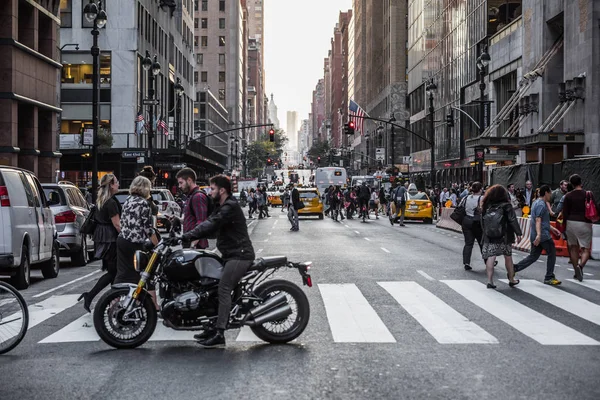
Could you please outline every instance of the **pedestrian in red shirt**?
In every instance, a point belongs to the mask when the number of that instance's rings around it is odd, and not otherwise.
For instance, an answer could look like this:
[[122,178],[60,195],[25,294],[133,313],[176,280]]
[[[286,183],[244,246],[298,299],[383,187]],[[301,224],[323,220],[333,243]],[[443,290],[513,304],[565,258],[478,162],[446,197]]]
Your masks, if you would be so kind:
[[[183,233],[190,232],[208,218],[208,197],[196,184],[197,175],[193,169],[189,168],[183,168],[176,175],[179,187],[188,197],[184,209]],[[191,246],[200,249],[204,249],[208,248],[208,240],[204,238],[190,244]]]

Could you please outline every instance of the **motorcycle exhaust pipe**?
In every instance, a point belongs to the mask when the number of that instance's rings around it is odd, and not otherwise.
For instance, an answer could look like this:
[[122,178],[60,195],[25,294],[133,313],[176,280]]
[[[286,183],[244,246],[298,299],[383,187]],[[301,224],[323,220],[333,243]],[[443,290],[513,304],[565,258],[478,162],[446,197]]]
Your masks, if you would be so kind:
[[287,298],[284,293],[280,293],[272,297],[262,304],[254,308],[248,312],[248,319],[255,319],[262,314],[272,310],[277,307],[287,302]]
[[257,317],[253,320],[246,321],[244,325],[253,326],[258,326],[263,324],[267,322],[270,322],[288,317],[292,312],[292,310],[288,303],[284,305],[269,312],[263,314]]

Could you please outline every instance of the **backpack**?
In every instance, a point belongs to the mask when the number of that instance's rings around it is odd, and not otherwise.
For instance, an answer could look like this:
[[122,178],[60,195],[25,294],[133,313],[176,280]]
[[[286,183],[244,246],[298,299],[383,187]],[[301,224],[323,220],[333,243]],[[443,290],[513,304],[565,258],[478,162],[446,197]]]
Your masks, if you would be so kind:
[[90,211],[89,213],[82,224],[80,228],[80,233],[87,235],[92,235],[94,232],[96,228],[97,222],[95,218],[96,212],[97,209],[95,205],[90,206]]
[[[190,197],[188,201],[191,202],[194,196],[198,195],[196,194],[201,194],[205,196],[207,203],[207,220],[213,212],[214,212],[215,208],[214,202],[211,196],[210,196],[200,189],[199,191],[195,193]],[[207,239],[216,239],[216,233],[210,235],[205,238]],[[190,206],[190,213],[196,218],[197,218],[194,213],[194,208]]]
[[483,231],[488,238],[495,239],[503,238],[505,235],[505,224],[504,211],[502,206],[493,206],[488,209],[482,217]]
[[405,186],[402,186],[398,187],[395,193],[395,201],[400,204],[405,204],[406,200],[406,189],[403,187]]

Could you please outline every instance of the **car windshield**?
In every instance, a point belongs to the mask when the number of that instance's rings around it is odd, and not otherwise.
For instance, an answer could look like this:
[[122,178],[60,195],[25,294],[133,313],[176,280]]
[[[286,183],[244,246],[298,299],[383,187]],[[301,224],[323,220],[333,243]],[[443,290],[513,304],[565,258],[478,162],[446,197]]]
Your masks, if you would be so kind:
[[416,192],[418,193],[409,193],[409,195],[410,199],[415,200],[428,200],[428,198],[425,193],[421,192]]
[[300,192],[300,198],[305,199],[313,199],[318,197],[317,193],[315,192]]

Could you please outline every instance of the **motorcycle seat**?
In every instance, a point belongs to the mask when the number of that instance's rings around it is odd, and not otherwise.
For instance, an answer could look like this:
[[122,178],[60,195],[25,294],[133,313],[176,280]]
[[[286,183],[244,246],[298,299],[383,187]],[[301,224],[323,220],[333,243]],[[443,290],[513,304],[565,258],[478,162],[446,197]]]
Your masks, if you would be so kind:
[[268,268],[283,266],[287,263],[287,256],[271,256],[269,257],[264,257],[256,259],[253,263],[249,269],[249,271],[255,271],[253,270],[261,271]]

